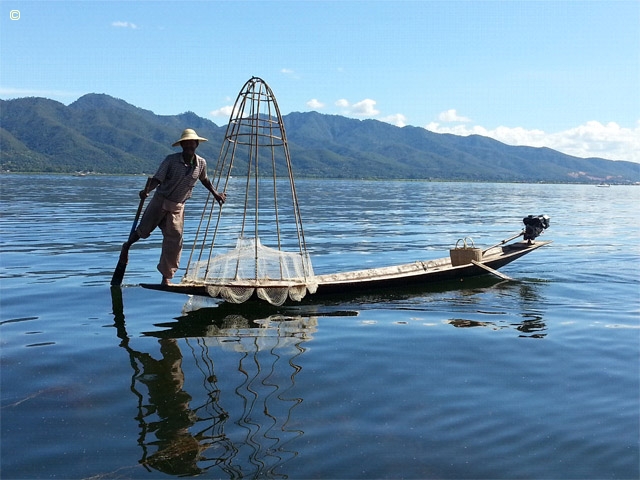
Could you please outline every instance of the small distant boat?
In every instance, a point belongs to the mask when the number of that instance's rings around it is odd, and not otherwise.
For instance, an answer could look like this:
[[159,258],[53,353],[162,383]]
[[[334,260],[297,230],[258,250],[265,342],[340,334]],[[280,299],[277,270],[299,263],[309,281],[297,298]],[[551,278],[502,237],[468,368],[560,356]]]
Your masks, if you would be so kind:
[[604,187],[606,188],[611,186],[610,184],[606,183],[601,183],[596,186],[598,187]]

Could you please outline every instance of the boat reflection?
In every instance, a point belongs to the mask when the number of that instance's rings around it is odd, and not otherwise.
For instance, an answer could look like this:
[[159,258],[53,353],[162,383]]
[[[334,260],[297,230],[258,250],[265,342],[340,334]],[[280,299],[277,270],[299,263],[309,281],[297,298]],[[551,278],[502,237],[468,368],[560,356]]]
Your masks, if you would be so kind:
[[252,314],[220,315],[217,309],[203,309],[187,313],[161,330],[146,332],[142,335],[159,338],[159,357],[133,347],[131,339],[127,333],[120,289],[115,287],[112,291],[114,319],[121,347],[128,353],[132,371],[130,389],[137,401],[138,444],[142,451],[140,462],[146,469],[179,476],[196,475],[206,473],[232,478],[249,477],[286,478],[283,468],[286,462],[297,456],[295,443],[304,433],[296,424],[291,413],[304,400],[295,395],[295,379],[302,369],[298,358],[305,352],[304,343],[312,338],[317,326],[317,317],[289,316],[274,314],[258,319]]
[[[544,304],[538,286],[534,283],[520,283],[515,285],[510,282],[500,282],[493,287],[498,290],[498,297],[506,300],[519,302],[520,319],[516,322],[508,322],[501,320],[487,320],[456,318],[449,319],[444,322],[458,328],[464,328],[483,327],[498,330],[509,328],[515,328],[519,333],[519,337],[544,338],[547,334],[547,325],[544,319]],[[507,313],[499,310],[494,312],[478,311],[478,314],[487,317],[493,316],[499,318]],[[473,290],[466,295],[474,295]]]

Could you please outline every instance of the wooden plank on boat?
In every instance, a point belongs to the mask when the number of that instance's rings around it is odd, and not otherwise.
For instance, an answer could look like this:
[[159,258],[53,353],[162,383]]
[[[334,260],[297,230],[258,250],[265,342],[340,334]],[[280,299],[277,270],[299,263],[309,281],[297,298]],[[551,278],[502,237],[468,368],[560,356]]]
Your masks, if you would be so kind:
[[504,280],[514,281],[514,279],[480,262],[475,260],[471,260],[471,263]]

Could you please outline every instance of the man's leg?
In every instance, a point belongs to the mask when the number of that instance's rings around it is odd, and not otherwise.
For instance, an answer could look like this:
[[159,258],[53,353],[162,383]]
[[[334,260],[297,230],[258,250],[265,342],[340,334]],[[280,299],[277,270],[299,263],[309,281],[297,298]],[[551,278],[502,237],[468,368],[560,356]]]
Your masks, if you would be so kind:
[[153,230],[156,228],[162,219],[164,213],[162,209],[162,199],[158,198],[154,196],[144,212],[136,230],[131,233],[127,241],[123,245],[121,255],[123,254],[127,257],[130,247],[140,239],[148,238]]
[[159,263],[157,268],[163,276],[162,284],[169,284],[175,273],[178,269],[183,243],[184,208],[180,208],[178,212],[167,212],[165,217],[159,226],[163,233],[162,251]]

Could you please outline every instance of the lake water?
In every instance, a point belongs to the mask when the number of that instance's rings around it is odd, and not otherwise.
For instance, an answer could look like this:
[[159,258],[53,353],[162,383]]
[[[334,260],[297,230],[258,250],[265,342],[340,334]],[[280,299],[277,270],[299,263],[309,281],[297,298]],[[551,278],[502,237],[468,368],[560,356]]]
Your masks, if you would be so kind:
[[[164,478],[198,474],[205,478],[477,478],[631,479],[639,477],[640,236],[639,217],[640,187],[569,185],[488,184],[298,180],[296,186],[315,273],[327,273],[438,258],[464,236],[472,237],[476,245],[489,246],[521,230],[524,215],[545,213],[551,217],[551,228],[540,238],[554,242],[501,269],[517,281],[504,282],[490,276],[441,288],[415,289],[287,308],[233,306],[140,288],[139,283],[158,283],[159,233],[133,247],[123,289],[110,290],[109,281],[133,219],[144,177],[85,177],[1,175],[1,259],[1,477],[8,479],[57,478]],[[200,186],[187,207],[187,246],[206,191]],[[236,193],[230,192],[227,206],[233,216]]]

